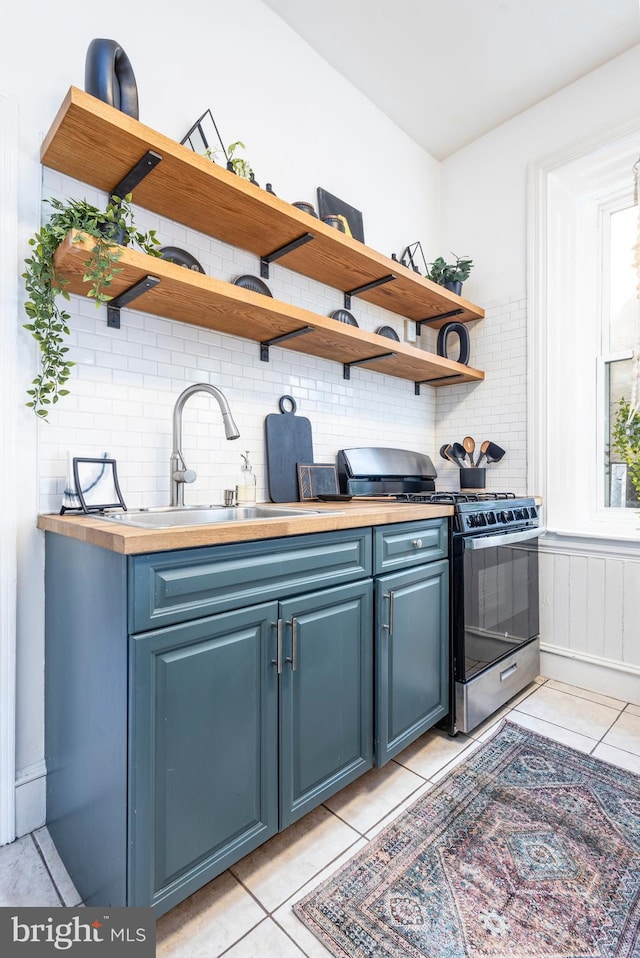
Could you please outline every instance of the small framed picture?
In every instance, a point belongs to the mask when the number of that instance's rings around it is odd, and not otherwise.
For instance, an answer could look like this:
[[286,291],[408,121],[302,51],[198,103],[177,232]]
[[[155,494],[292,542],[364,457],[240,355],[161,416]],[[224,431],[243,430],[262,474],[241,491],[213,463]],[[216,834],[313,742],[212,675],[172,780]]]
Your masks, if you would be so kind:
[[321,495],[330,494],[336,494],[338,490],[337,473],[335,464],[297,464],[299,495],[300,501],[314,499]]

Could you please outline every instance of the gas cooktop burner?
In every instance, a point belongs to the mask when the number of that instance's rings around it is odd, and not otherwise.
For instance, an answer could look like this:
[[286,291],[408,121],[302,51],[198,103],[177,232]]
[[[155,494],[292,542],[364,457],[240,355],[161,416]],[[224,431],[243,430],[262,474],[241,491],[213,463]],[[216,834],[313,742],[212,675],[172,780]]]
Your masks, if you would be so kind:
[[446,492],[409,493],[401,493],[394,496],[398,501],[405,502],[418,502],[431,503],[454,504],[512,499],[516,498],[515,493],[509,492],[476,492],[478,493]]

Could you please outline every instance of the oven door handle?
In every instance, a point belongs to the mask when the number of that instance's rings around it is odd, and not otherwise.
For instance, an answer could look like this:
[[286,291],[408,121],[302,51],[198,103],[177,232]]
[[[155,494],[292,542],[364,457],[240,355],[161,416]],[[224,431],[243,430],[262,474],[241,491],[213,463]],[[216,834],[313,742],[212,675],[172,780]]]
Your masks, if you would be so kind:
[[506,533],[502,534],[498,533],[479,537],[465,537],[464,542],[465,549],[470,549],[474,550],[490,548],[513,544],[536,538],[543,534],[544,529],[537,527],[510,533]]

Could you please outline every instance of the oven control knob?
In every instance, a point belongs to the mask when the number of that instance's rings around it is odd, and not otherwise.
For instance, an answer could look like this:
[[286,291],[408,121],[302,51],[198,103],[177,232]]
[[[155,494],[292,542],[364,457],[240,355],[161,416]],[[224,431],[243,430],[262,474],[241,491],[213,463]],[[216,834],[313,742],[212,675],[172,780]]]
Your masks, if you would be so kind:
[[492,512],[490,512],[486,514],[486,516],[487,524],[491,525],[496,523],[496,515]]
[[419,538],[417,539],[412,540],[412,546],[416,549],[421,549],[423,544],[422,539]]

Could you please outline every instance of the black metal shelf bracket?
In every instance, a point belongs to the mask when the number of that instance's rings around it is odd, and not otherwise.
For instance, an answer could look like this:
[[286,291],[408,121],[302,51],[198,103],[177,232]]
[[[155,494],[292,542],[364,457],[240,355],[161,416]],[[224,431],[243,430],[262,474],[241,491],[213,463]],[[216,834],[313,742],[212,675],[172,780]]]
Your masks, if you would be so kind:
[[397,278],[395,274],[390,274],[353,289],[344,292],[344,309],[351,309],[351,297],[392,281]]
[[427,325],[434,324],[458,315],[464,312],[463,308],[459,308],[454,310],[431,317],[419,320],[416,320],[416,327],[419,335],[420,334],[422,325],[425,324]]
[[155,288],[160,282],[160,278],[148,275],[123,292],[119,296],[115,297],[107,303],[107,324],[109,328],[120,329],[120,311],[122,307],[126,306],[143,294],[151,289]]
[[366,358],[349,362],[343,364],[343,378],[348,381],[351,377],[350,375],[351,367],[363,365],[374,362],[378,360],[396,357],[397,353],[393,352],[386,352],[388,353],[379,354]]
[[414,391],[416,396],[420,395],[420,385],[426,385],[449,380],[459,379],[460,374],[452,374],[450,375],[442,376],[414,382]]
[[271,252],[260,257],[260,277],[264,279],[269,279],[269,267],[270,263],[286,255],[315,238],[314,234],[307,232],[296,239]]
[[314,327],[310,326],[306,326],[285,334],[283,334],[265,341],[260,341],[260,361],[269,362],[269,348],[273,345],[277,345],[283,342],[296,337],[313,331]]
[[158,164],[162,160],[162,156],[149,149],[122,180],[115,186],[111,192],[111,196],[116,196],[122,199],[130,193]]

